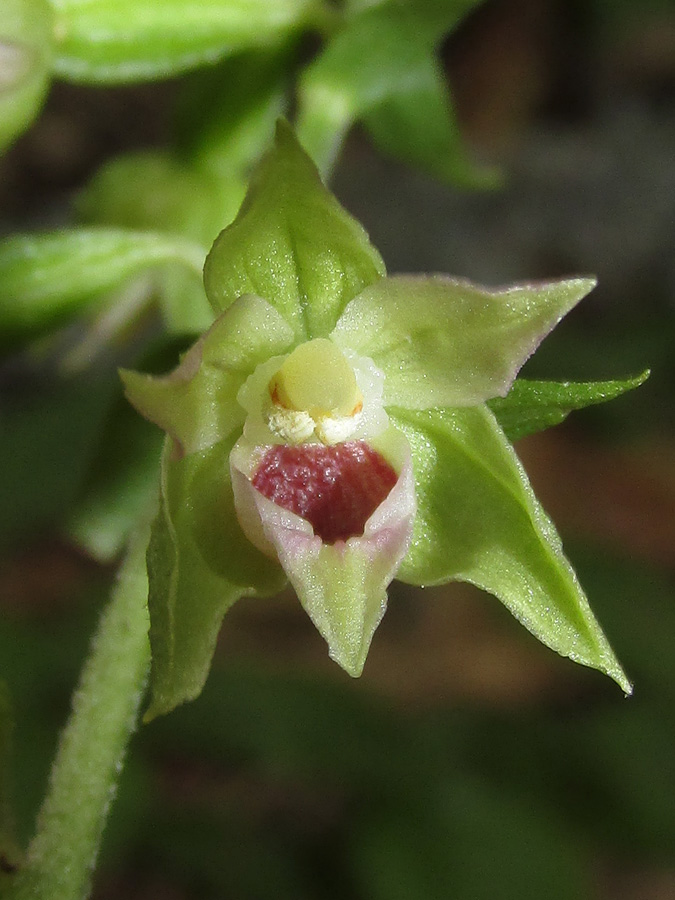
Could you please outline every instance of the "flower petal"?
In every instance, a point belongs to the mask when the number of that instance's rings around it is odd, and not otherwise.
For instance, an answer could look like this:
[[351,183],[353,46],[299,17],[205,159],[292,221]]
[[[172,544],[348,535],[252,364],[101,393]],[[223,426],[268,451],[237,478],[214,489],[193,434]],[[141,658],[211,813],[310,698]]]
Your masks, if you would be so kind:
[[152,651],[151,702],[146,719],[168,712],[180,703],[195,697],[200,693],[209,670],[222,617],[240,596],[273,594],[281,589],[286,581],[281,568],[261,554],[243,535],[236,516],[227,460],[235,435],[203,452],[178,459],[171,458],[171,441],[166,442],[162,463],[161,501],[159,513],[153,526],[148,555],[150,638]]
[[306,611],[328,644],[330,656],[351,676],[357,677],[361,674],[374,632],[386,609],[386,589],[394,577],[409,543],[415,511],[414,483],[408,444],[403,436],[392,429],[375,446],[401,474],[388,495],[366,522],[363,535],[330,544],[323,543],[308,521],[269,500],[254,488],[250,479],[255,468],[255,457],[241,441],[231,456],[233,483],[237,511],[244,530],[254,542],[278,558]]
[[470,582],[498,597],[537,638],[562,655],[610,675],[628,694],[632,688],[612,651],[563,552],[561,542],[549,518],[538,503],[519,460],[490,411],[485,407],[416,412],[400,409],[390,411],[391,419],[410,441],[417,485],[418,509],[410,550],[399,570],[398,578],[413,584],[437,584],[455,580]]
[[226,437],[234,427],[243,423],[245,413],[235,398],[240,387],[260,362],[289,348],[293,336],[290,327],[272,306],[257,296],[249,295],[238,299],[187,352],[179,366],[168,376],[156,377],[127,370],[120,371],[127,398],[147,418],[165,430],[175,441],[180,455],[204,450]]
[[219,235],[205,263],[204,280],[207,295],[216,313],[227,308],[240,294],[253,293],[268,299],[292,327],[298,342],[316,337],[326,337],[346,304],[367,285],[382,277],[385,266],[361,225],[348,214],[321,182],[315,166],[298,143],[288,125],[284,121],[278,123],[275,147],[259,165],[246,198],[235,221]]
[[546,283],[517,285],[502,289],[490,290],[465,281],[437,275],[428,277],[398,276],[383,279],[367,287],[347,305],[331,336],[339,346],[369,357],[385,374],[385,404],[417,409],[445,406],[471,406],[507,392],[521,366],[561,318],[595,286],[595,279],[582,278]]

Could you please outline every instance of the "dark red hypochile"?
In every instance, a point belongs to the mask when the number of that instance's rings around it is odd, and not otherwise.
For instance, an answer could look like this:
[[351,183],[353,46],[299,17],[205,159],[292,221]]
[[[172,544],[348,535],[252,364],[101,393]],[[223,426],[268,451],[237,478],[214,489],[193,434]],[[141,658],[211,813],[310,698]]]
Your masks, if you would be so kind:
[[309,521],[322,541],[330,544],[362,534],[366,521],[387,496],[398,479],[396,472],[382,456],[361,440],[329,446],[310,444],[291,446],[281,445],[272,447],[266,452],[252,480],[253,486],[270,500]]

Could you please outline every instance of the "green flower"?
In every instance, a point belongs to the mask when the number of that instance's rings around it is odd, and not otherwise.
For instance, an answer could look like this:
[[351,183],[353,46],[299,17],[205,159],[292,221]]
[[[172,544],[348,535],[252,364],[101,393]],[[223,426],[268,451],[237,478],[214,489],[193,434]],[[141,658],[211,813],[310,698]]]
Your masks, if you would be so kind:
[[485,400],[506,396],[520,367],[550,330],[595,284],[585,277],[491,290],[444,276],[386,276],[382,260],[362,229],[323,186],[313,165],[282,122],[274,148],[259,167],[237,219],[218,237],[205,265],[205,289],[217,318],[170,375],[160,378],[123,371],[127,395],[140,412],[168,432],[162,467],[161,503],[148,554],[154,692],[149,715],[161,713],[198,694],[206,678],[222,616],[239,597],[276,593],[289,579],[302,604],[328,644],[330,655],[352,676],[360,675],[375,630],[385,610],[387,587],[394,577],[419,586],[464,580],[495,594],[534,635],[558,652],[611,675],[627,692],[631,688],[591,611],[549,519],[538,504],[517,457]]

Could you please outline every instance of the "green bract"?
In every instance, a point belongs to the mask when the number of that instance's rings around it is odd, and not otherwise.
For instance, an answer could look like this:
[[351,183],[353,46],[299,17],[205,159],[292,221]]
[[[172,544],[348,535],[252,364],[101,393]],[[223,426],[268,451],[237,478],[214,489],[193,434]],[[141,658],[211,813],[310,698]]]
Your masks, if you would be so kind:
[[[550,520],[538,504],[523,469],[487,401],[503,396],[501,413],[518,434],[518,411],[524,409],[524,431],[563,417],[569,409],[618,394],[632,382],[574,392],[569,385],[518,387],[516,401],[507,398],[517,371],[547,333],[595,284],[586,278],[490,290],[445,276],[385,276],[382,260],[361,229],[322,184],[314,166],[282,122],[272,151],[261,163],[237,219],[218,238],[205,264],[205,285],[216,319],[170,375],[158,378],[131,372],[122,373],[130,402],[168,433],[162,466],[161,501],[148,556],[153,664],[151,717],[197,695],[207,675],[222,615],[239,596],[273,594],[288,580],[329,646],[330,655],[351,675],[360,675],[374,631],[386,608],[386,588],[394,576],[421,586],[463,579],[494,593],[531,632],[559,653],[609,674],[628,693],[629,683],[591,611]],[[303,494],[322,493],[316,485],[337,458],[335,481],[349,503],[361,503],[341,461],[349,454],[371,459],[393,480],[360,525],[336,539],[325,537],[313,507],[306,513],[269,492],[263,483],[269,471],[281,473],[281,487],[300,483]],[[358,389],[327,390],[326,379],[346,366],[354,372]],[[317,361],[304,387],[305,361],[282,367],[295,348],[314,341],[298,360]],[[334,397],[339,409],[321,409],[321,397]],[[289,460],[306,465],[299,476]]]
[[495,184],[497,172],[472,165],[462,145],[441,63],[437,56],[438,46],[475,4],[477,0],[387,0],[383,3],[358,5],[349,11],[347,23],[301,75],[299,86],[298,136],[323,173],[330,171],[345,134],[355,121],[361,120],[377,145],[385,152],[425,169],[441,179],[478,186]]

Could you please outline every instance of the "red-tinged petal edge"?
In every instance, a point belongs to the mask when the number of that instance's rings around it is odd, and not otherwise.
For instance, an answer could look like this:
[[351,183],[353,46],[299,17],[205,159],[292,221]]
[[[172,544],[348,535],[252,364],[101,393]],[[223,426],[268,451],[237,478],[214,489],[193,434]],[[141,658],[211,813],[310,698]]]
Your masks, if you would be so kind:
[[330,544],[363,534],[365,524],[375,510],[386,498],[397,481],[397,474],[383,456],[363,441],[354,441],[330,446],[307,444],[296,446],[279,445],[268,449],[257,468],[252,479],[253,486],[268,499],[308,521],[323,543]]

